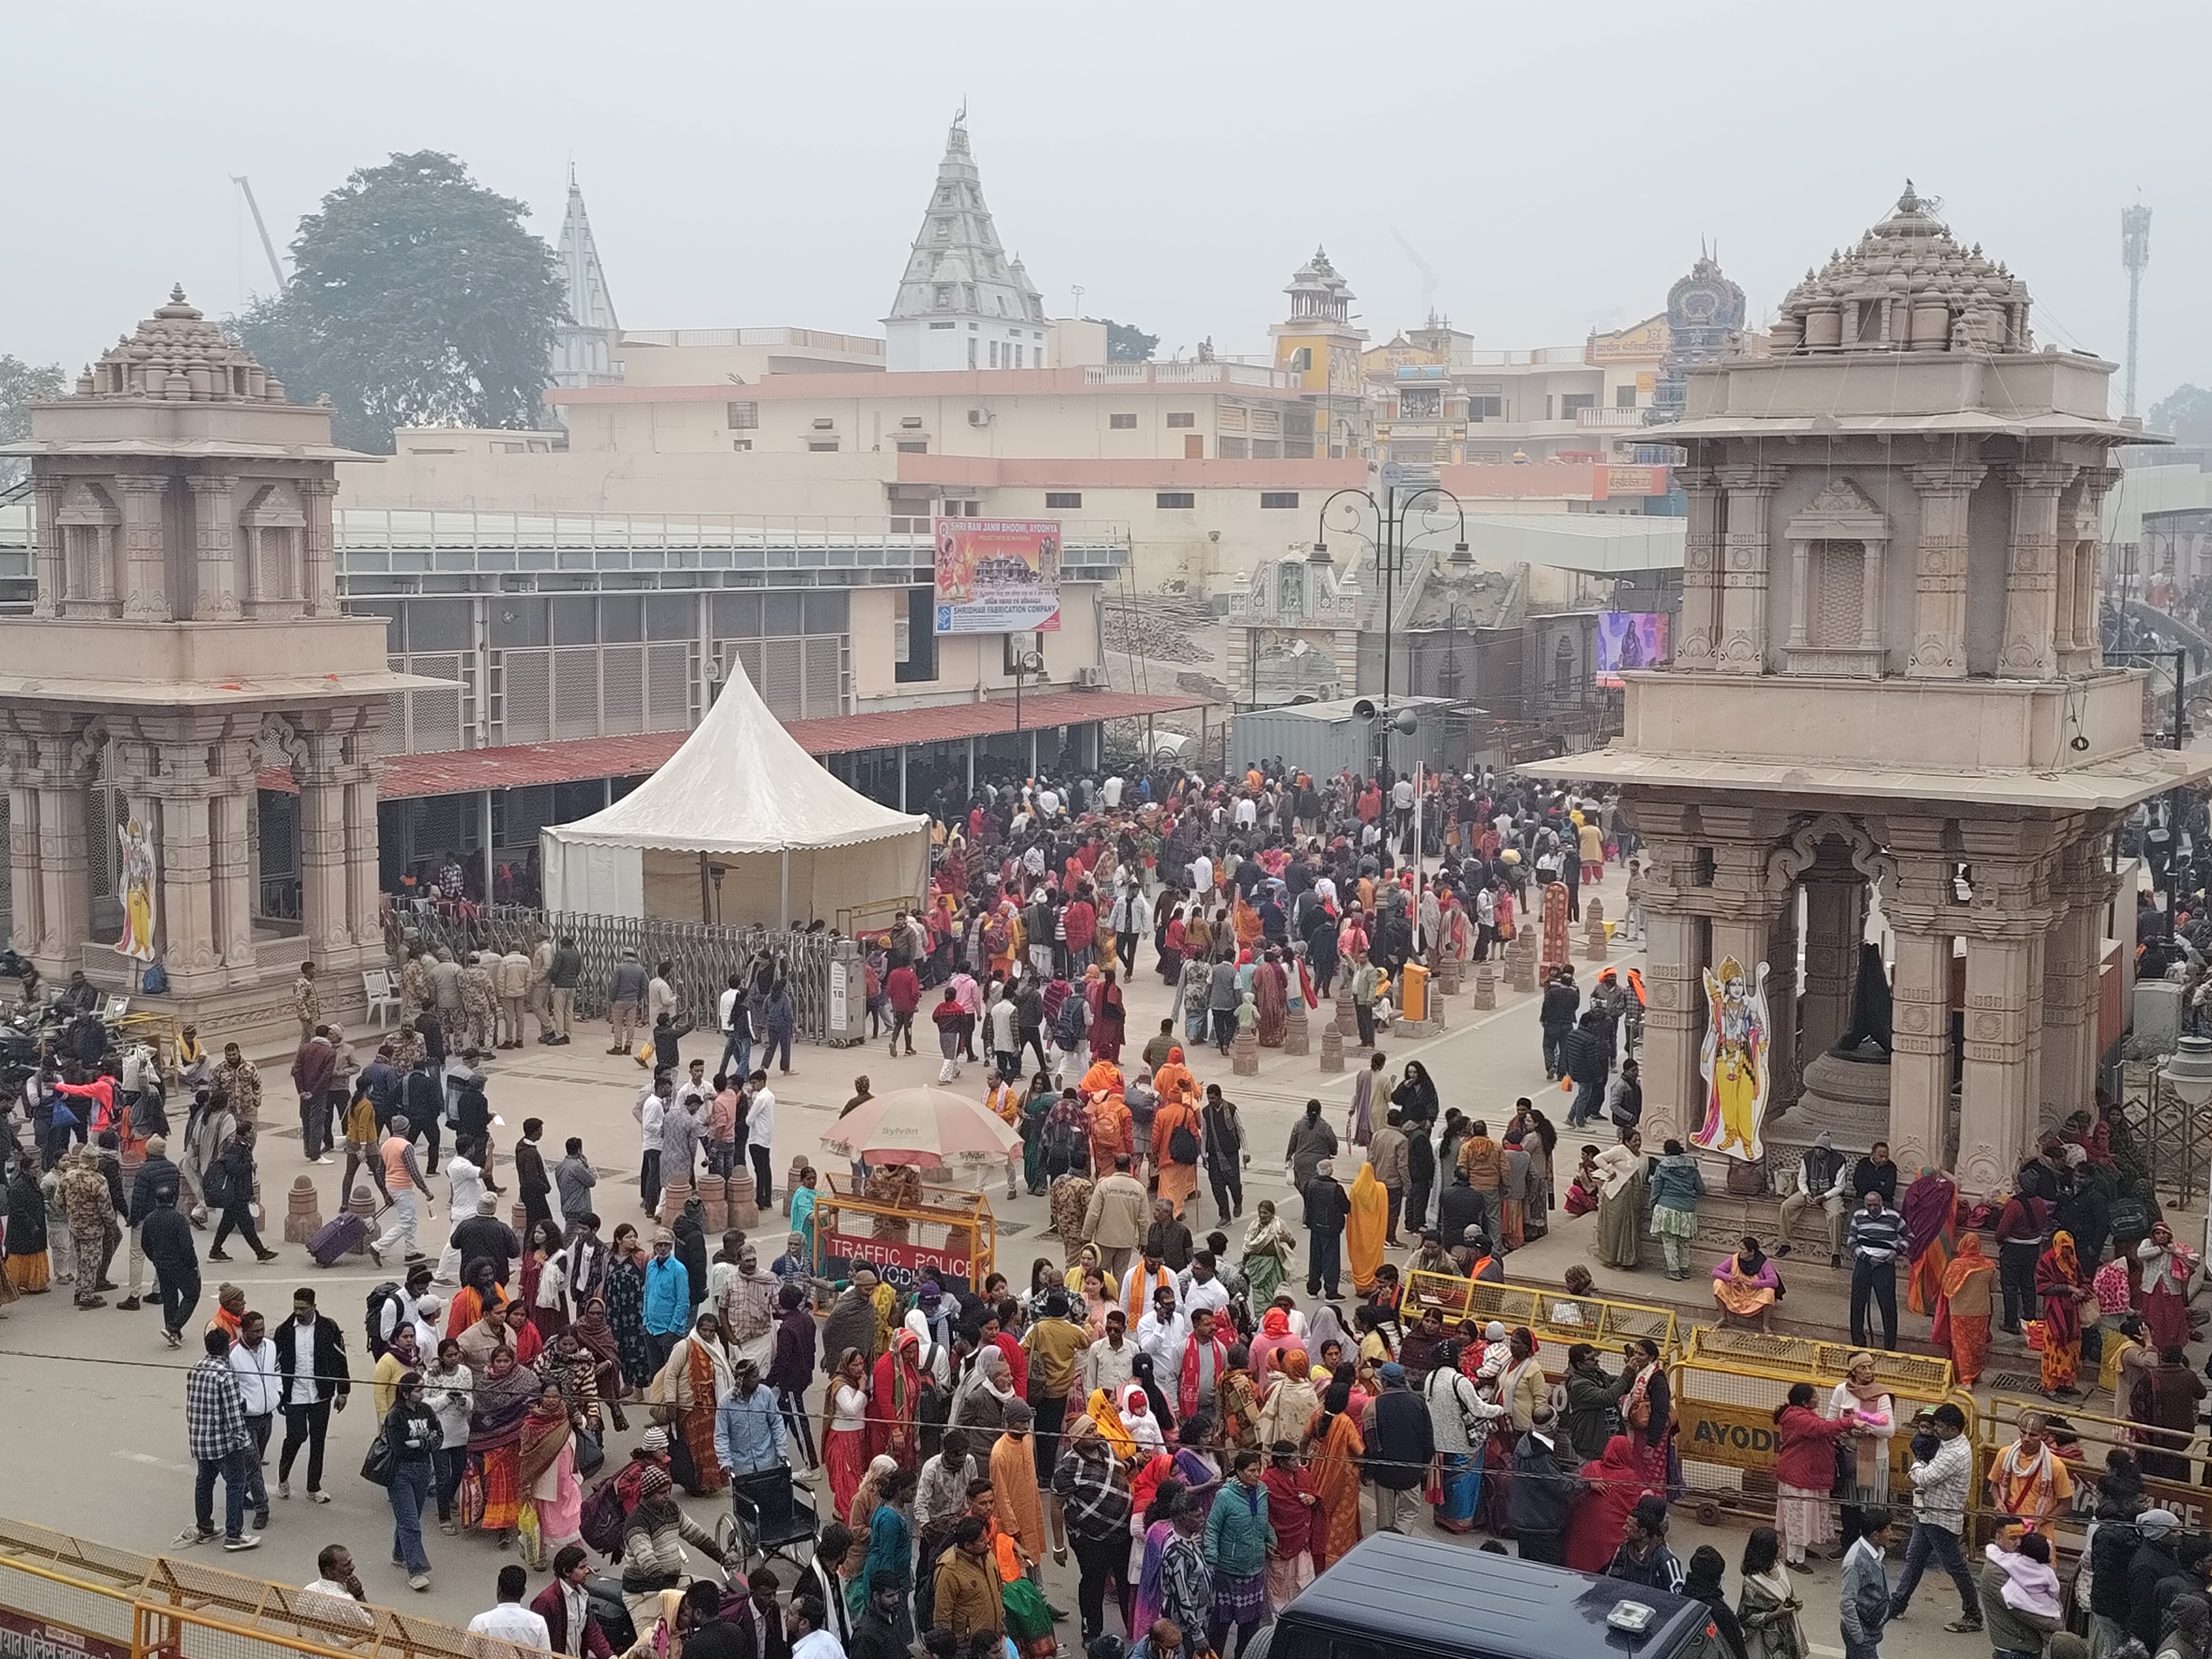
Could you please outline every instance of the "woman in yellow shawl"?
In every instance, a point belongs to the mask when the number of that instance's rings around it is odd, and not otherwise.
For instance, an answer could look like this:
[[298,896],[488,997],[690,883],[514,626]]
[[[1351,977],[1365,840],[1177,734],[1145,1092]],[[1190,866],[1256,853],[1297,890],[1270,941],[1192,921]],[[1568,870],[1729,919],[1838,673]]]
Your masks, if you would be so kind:
[[1126,1463],[1134,1458],[1137,1449],[1137,1442],[1104,1389],[1097,1389],[1091,1392],[1086,1403],[1086,1413],[1116,1457]]
[[1368,1295],[1384,1258],[1388,1203],[1386,1189],[1376,1177],[1371,1162],[1364,1162],[1349,1191],[1349,1212],[1346,1224],[1346,1249],[1356,1295]]

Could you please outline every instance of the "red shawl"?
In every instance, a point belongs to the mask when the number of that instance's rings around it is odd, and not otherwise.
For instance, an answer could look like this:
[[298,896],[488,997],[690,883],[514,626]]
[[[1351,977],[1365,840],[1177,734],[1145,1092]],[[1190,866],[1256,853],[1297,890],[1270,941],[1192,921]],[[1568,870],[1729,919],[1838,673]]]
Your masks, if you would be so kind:
[[[1200,1340],[1194,1334],[1186,1343],[1181,1367],[1177,1396],[1178,1418],[1188,1419],[1199,1411]],[[1214,1376],[1218,1392],[1229,1370],[1228,1343],[1218,1335],[1209,1340],[1213,1352]]]

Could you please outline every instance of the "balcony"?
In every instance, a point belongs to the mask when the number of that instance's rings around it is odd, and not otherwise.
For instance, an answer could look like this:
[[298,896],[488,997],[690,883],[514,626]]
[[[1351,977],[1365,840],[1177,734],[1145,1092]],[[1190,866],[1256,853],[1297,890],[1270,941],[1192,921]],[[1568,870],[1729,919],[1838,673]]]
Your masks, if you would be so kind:
[[1298,389],[1301,377],[1294,373],[1247,363],[1217,362],[1135,362],[1085,366],[1082,371],[1085,385],[1159,385],[1164,386],[1235,385],[1291,391]]
[[1629,429],[1640,428],[1644,422],[1644,410],[1631,408],[1586,408],[1577,411],[1577,425],[1583,430],[1603,429]]

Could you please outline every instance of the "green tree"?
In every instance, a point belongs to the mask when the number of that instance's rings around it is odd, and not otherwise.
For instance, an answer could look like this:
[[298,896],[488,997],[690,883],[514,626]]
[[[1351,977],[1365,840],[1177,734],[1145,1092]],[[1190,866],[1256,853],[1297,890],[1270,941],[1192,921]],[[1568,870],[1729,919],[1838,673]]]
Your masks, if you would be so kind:
[[301,402],[327,393],[337,408],[336,438],[356,448],[389,453],[397,427],[429,424],[520,427],[538,424],[555,328],[567,315],[562,283],[553,250],[522,226],[527,206],[478,185],[458,158],[425,150],[356,172],[301,222],[291,247],[294,270],[281,295],[257,301],[234,321],[240,339]]
[[1152,356],[1159,338],[1157,334],[1146,333],[1135,326],[1108,319],[1107,323],[1109,361],[1133,362],[1149,361]]
[[2190,444],[2212,443],[2212,391],[2190,384],[2183,384],[2166,398],[2151,406],[2148,423],[2152,429],[2170,434],[2181,442]]
[[[33,365],[9,354],[0,354],[0,446],[24,440],[30,435],[29,404],[64,396],[66,383],[60,364]],[[0,455],[0,489],[14,484],[28,471],[27,459]]]

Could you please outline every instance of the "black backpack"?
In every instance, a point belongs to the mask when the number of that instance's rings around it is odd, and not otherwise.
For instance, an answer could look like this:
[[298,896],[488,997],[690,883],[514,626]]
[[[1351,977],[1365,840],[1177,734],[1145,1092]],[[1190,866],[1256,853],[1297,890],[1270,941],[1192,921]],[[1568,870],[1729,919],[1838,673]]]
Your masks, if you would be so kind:
[[208,1208],[214,1211],[228,1210],[233,1200],[234,1170],[229,1164],[219,1158],[208,1165],[202,1178],[203,1198]]
[[1044,1163],[1048,1174],[1056,1176],[1082,1170],[1087,1163],[1087,1138],[1081,1128],[1064,1123],[1055,1127],[1048,1123],[1045,1138]]
[[1200,1155],[1200,1147],[1197,1138],[1191,1131],[1187,1113],[1178,1119],[1169,1137],[1168,1150],[1170,1159],[1176,1164],[1188,1165],[1198,1164]]
[[388,1345],[381,1336],[381,1314],[389,1304],[404,1301],[404,1291],[398,1282],[387,1280],[378,1285],[368,1293],[366,1303],[365,1331],[368,1349],[373,1357],[380,1358],[387,1350]]

